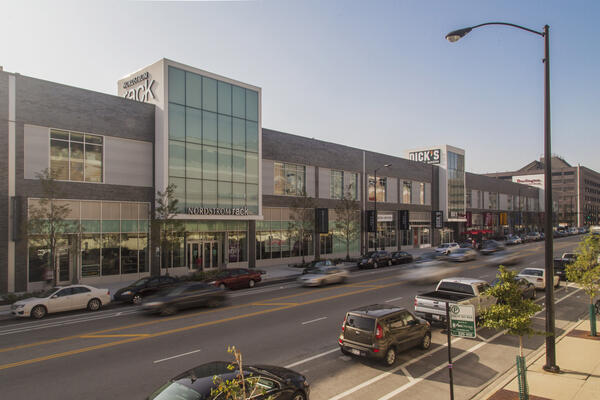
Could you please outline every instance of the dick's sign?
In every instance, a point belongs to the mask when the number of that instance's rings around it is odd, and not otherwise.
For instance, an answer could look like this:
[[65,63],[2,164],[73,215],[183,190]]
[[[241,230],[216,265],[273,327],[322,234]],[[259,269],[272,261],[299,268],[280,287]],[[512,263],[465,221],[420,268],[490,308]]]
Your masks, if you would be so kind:
[[429,164],[439,164],[441,160],[441,149],[433,149],[431,150],[417,151],[409,153],[409,159],[414,161],[423,162]]

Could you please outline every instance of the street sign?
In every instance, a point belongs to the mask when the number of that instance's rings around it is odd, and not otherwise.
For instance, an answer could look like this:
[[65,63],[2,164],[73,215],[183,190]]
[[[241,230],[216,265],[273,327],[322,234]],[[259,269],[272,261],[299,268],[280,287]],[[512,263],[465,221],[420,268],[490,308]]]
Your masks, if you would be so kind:
[[469,338],[475,338],[476,336],[475,309],[473,305],[466,305],[452,304],[449,311],[450,321],[450,332],[452,336],[455,336]]
[[432,227],[435,229],[442,229],[443,227],[443,211],[433,211],[431,212],[432,222]]

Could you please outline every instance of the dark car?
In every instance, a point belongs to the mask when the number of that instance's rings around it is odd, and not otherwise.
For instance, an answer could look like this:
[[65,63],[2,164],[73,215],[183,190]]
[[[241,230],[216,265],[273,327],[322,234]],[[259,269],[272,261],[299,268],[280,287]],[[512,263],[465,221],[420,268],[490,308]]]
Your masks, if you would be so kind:
[[233,289],[249,287],[254,287],[256,283],[261,281],[261,271],[257,270],[251,270],[243,268],[232,268],[219,272],[214,280],[209,282],[210,284],[223,289]]
[[554,274],[560,277],[558,278],[563,281],[567,281],[566,272],[566,266],[571,263],[571,262],[562,258],[554,258],[553,262],[554,266]]
[[338,342],[342,353],[346,355],[353,355],[376,359],[389,366],[395,363],[398,353],[413,347],[418,346],[427,350],[431,344],[431,329],[429,323],[415,316],[407,310],[398,306],[377,304],[355,309],[347,313],[342,325],[342,331],[339,337]]
[[376,268],[387,265],[390,266],[392,265],[392,261],[390,253],[384,250],[378,250],[369,252],[360,259],[358,266],[360,269],[367,268]]
[[115,293],[113,297],[115,301],[128,302],[132,302],[135,304],[141,304],[144,297],[152,295],[168,287],[173,286],[179,282],[177,278],[168,276],[161,276],[159,277],[149,277],[140,279],[128,286],[120,289]]
[[226,299],[226,295],[224,290],[207,284],[203,282],[192,282],[185,283],[163,291],[156,295],[145,299],[142,303],[143,310],[149,313],[159,313],[163,315],[171,315],[180,310],[190,308],[202,306],[215,307],[222,305]]
[[[215,361],[203,364],[189,370],[173,378],[159,388],[149,396],[147,400],[217,400],[222,397],[211,396],[211,389],[215,389],[218,384],[212,379],[216,376],[224,381],[234,381],[239,373],[239,369],[229,369],[230,363],[222,361]],[[257,390],[250,399],[255,400],[261,400],[271,397],[280,400],[307,400],[310,392],[309,384],[304,376],[294,371],[282,367],[265,365],[245,365],[243,371],[245,377],[257,377]]]
[[309,274],[319,270],[323,268],[324,267],[329,267],[334,266],[334,265],[331,260],[314,260],[305,268],[303,270],[302,274]]
[[[516,281],[522,294],[523,299],[536,299],[536,286],[524,279],[515,277],[515,281]],[[491,282],[491,286],[496,286],[501,280],[497,278]]]
[[504,249],[504,246],[500,243],[494,240],[485,240],[480,251],[482,255],[487,255]]
[[392,265],[393,264],[395,265],[400,264],[409,263],[413,262],[413,257],[412,255],[408,253],[403,251],[398,251],[400,252],[395,252],[391,254]]

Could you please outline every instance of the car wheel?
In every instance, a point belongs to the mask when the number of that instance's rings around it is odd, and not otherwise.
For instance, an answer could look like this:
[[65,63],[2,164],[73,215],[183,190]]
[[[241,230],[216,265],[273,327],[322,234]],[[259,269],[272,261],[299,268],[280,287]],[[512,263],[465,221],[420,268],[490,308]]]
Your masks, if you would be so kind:
[[220,289],[226,289],[226,287],[224,283],[221,283],[219,286]]
[[251,279],[250,281],[249,279],[248,286],[248,287],[253,288],[255,285],[255,281]]
[[306,400],[306,397],[304,393],[299,391],[295,393],[294,393],[291,398],[293,400]]
[[377,269],[378,268],[378,264],[379,263],[375,262],[373,264],[373,269]]
[[87,305],[87,309],[90,311],[96,311],[100,309],[101,307],[101,303],[99,299],[94,298],[89,301]]
[[396,361],[396,352],[394,348],[395,347],[390,347],[387,351],[383,360],[386,366],[392,366]]
[[167,305],[168,306],[164,306],[161,311],[161,315],[162,315],[166,316],[175,314],[177,311],[177,309],[175,307]]
[[431,335],[429,332],[425,334],[422,340],[421,347],[422,349],[427,350],[431,345]]
[[138,294],[137,294],[133,296],[132,301],[133,304],[138,305],[142,303],[142,296]]
[[41,319],[42,318],[47,314],[47,310],[44,306],[40,305],[37,305],[32,309],[30,314],[33,318],[37,319]]
[[392,262],[390,259],[388,262],[388,266],[392,266]]

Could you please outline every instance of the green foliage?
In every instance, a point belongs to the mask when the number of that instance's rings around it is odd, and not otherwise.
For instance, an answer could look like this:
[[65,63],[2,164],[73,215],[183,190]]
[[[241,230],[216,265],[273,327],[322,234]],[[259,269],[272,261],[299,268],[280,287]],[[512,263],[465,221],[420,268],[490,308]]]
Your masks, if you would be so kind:
[[291,220],[288,226],[288,232],[291,238],[297,240],[299,243],[299,250],[302,257],[302,264],[305,261],[304,257],[303,244],[305,240],[309,239],[314,231],[315,223],[315,213],[316,203],[315,199],[309,196],[303,191],[300,196],[296,197],[293,202],[290,209],[290,218]]
[[[265,394],[265,390],[259,386],[260,376],[254,376],[251,374],[245,376],[243,370],[243,361],[241,352],[235,348],[235,345],[228,348],[228,353],[233,354],[234,360],[227,368],[232,371],[237,371],[235,378],[230,380],[225,380],[218,376],[213,376],[213,381],[215,388],[211,389],[211,398],[222,400],[246,400],[258,395]],[[268,396],[264,400],[273,400],[273,396]]]
[[598,257],[600,254],[600,235],[591,234],[587,234],[579,244],[576,251],[577,257],[576,261],[566,266],[566,275],[568,280],[579,284],[590,298],[590,301],[593,302],[593,298],[600,293],[600,266],[598,263]]
[[[161,250],[161,262],[165,253],[170,254],[180,244],[183,239],[183,234],[185,229],[183,221],[174,218],[178,212],[178,200],[175,196],[176,185],[172,183],[168,185],[164,192],[157,191],[156,196],[156,203],[154,217],[152,224],[159,230],[159,239]],[[163,266],[168,269],[169,265]]]
[[525,300],[515,278],[517,274],[515,271],[510,271],[501,265],[497,276],[500,282],[486,291],[486,294],[496,297],[498,303],[491,306],[481,314],[483,326],[495,329],[503,329],[507,330],[509,334],[519,336],[541,334],[543,332],[535,331],[532,327],[532,318],[534,314],[542,310],[541,306],[531,300]]
[[359,209],[359,205],[357,201],[352,199],[352,196],[350,192],[346,192],[341,200],[337,202],[335,209],[336,218],[335,223],[336,234],[346,245],[346,259],[350,260],[349,253],[350,243],[357,238],[360,232]]

